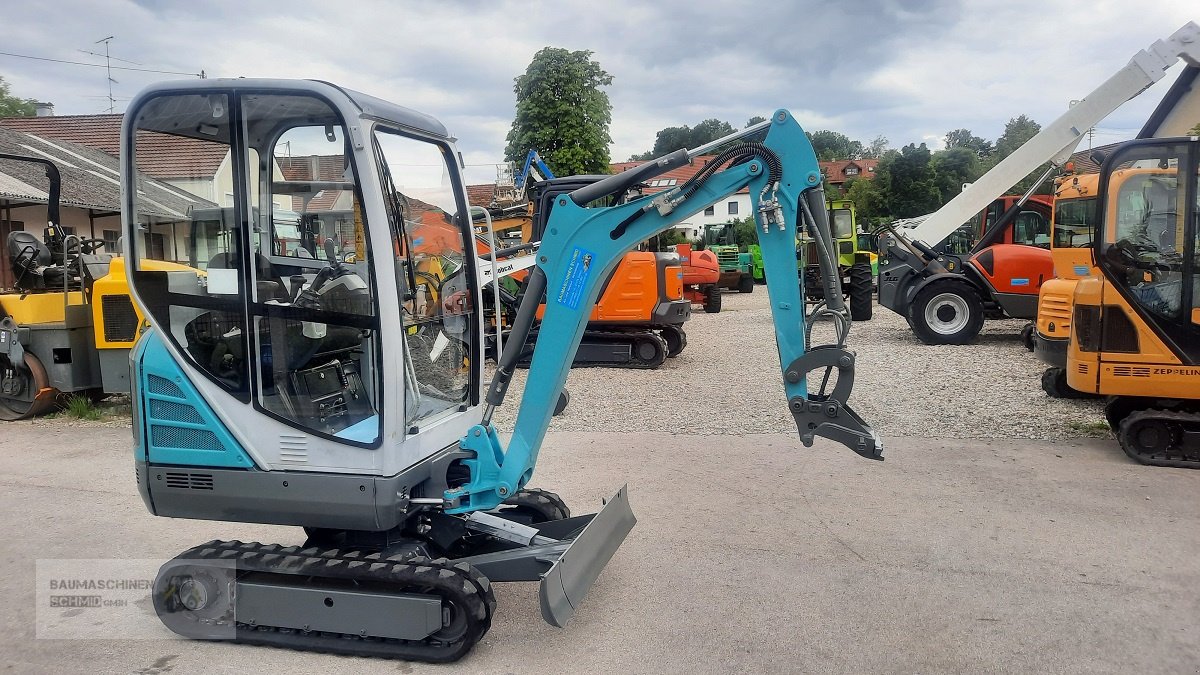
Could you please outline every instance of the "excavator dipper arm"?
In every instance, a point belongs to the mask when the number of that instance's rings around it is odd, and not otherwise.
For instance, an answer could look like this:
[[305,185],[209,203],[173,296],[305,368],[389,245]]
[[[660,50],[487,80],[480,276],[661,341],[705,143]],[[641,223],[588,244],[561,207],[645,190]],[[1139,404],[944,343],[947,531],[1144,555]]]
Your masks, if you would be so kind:
[[[677,152],[556,199],[538,254],[538,262],[514,324],[514,335],[527,331],[543,291],[547,302],[512,438],[505,449],[490,421],[492,410],[502,402],[522,339],[510,338],[487,396],[488,407],[482,423],[469,429],[460,446],[476,455],[465,461],[470,471],[470,481],[445,493],[447,513],[493,509],[529,481],[556,403],[603,281],[625,253],[650,237],[662,232],[709,205],[748,186],[757,222],[757,236],[762,249],[786,401],[797,423],[802,442],[810,446],[817,435],[840,441],[867,458],[882,459],[882,444],[878,436],[846,404],[852,385],[854,356],[839,344],[806,351],[806,309],[796,275],[795,236],[801,220],[830,242],[819,168],[810,143],[790,112],[775,112],[763,143],[738,142],[689,181],[674,189],[615,206],[596,206],[597,201],[623,192],[633,185],[690,160],[686,150]],[[830,392],[810,392],[806,375],[811,369],[839,369],[838,385]],[[832,308],[840,307],[840,288],[836,283],[826,288]]]

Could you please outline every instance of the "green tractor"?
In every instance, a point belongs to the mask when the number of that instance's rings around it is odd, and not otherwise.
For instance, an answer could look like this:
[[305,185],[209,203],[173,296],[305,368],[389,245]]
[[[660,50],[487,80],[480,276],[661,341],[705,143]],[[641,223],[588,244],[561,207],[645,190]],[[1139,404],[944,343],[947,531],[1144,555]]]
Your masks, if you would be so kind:
[[[842,277],[844,292],[848,295],[851,318],[855,321],[869,320],[873,313],[873,296],[875,280],[878,273],[878,254],[874,252],[874,236],[858,232],[855,210],[852,202],[847,200],[834,200],[829,203],[829,215],[832,233],[837,247],[839,271]],[[806,300],[817,301],[823,296],[814,240],[802,232],[798,238],[797,250],[798,268],[803,276]],[[753,244],[750,248],[752,275],[756,282],[763,283],[765,279],[760,249]]]
[[754,261],[750,253],[741,251],[737,243],[734,223],[706,225],[704,231],[704,247],[713,252],[718,260],[720,275],[716,287],[734,289],[741,293],[753,293],[755,281],[753,274]]

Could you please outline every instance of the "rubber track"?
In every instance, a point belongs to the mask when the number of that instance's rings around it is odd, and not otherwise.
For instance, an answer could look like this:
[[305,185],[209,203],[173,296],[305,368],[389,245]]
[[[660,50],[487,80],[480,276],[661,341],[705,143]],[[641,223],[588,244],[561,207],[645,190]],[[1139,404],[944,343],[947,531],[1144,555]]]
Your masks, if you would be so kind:
[[[663,360],[655,363],[647,363],[639,361],[635,358],[625,362],[574,362],[571,367],[606,367],[640,369],[656,369],[665,361],[668,348],[665,340],[656,331],[639,329],[623,330],[610,330],[606,331],[587,329],[582,337],[582,341],[597,340],[626,343],[632,344],[637,339],[651,339],[659,342],[664,356]],[[530,357],[522,359],[518,365],[523,368],[527,368],[532,357],[532,350],[530,350]],[[527,343],[535,342],[537,333],[533,332],[529,337]]]
[[[433,662],[452,662],[464,656],[489,629],[496,604],[490,581],[468,563],[399,555],[384,558],[381,553],[234,541],[212,541],[182,552],[175,560],[235,562],[238,573],[255,572],[303,577],[298,586],[305,585],[313,578],[378,582],[393,587],[397,593],[411,589],[427,595],[430,588],[468,611],[470,626],[463,637],[448,644],[429,638],[419,641],[364,637],[352,634],[294,630],[289,628],[237,624],[234,642],[339,654]],[[156,596],[156,610],[161,610]]]
[[1186,430],[1189,426],[1194,431],[1200,430],[1200,414],[1183,411],[1154,408],[1148,408],[1131,412],[1121,422],[1119,432],[1117,433],[1118,441],[1127,455],[1139,462],[1147,465],[1165,467],[1200,469],[1200,461],[1195,450],[1189,451],[1182,448],[1172,448],[1168,453],[1168,458],[1164,458],[1143,454],[1126,442],[1127,428],[1138,421],[1145,419],[1159,419],[1178,424]]

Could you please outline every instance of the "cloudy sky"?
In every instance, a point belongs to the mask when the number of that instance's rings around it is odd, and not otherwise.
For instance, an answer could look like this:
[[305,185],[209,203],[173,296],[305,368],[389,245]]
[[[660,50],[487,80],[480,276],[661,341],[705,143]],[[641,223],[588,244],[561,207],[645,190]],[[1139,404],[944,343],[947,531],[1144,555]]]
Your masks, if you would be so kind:
[[[860,2],[800,1],[750,4],[701,0],[609,1],[410,0],[387,2],[319,2],[58,0],[46,3],[23,2],[6,10],[4,52],[69,61],[104,63],[83,51],[104,52],[97,40],[110,36],[113,65],[229,77],[315,78],[339,83],[437,116],[458,138],[474,183],[491,179],[514,111],[513,80],[542,46],[588,51],[614,79],[607,91],[613,105],[612,156],[617,161],[652,147],[657,130],[716,117],[740,127],[749,117],[789,107],[808,130],[832,129],[865,142],[882,133],[896,147],[915,142],[937,147],[946,131],[964,127],[985,138],[996,139],[1008,119],[1024,113],[1046,124],[1127,62],[1134,53],[1200,15],[1194,0],[1096,0],[1086,3],[1053,0],[880,0]],[[0,72],[16,95],[55,103],[57,114],[99,113],[109,108],[105,70],[0,55]],[[1096,145],[1132,137],[1179,68],[1152,90],[1108,118],[1097,130]],[[146,83],[178,76],[131,71],[113,71],[117,112]]]

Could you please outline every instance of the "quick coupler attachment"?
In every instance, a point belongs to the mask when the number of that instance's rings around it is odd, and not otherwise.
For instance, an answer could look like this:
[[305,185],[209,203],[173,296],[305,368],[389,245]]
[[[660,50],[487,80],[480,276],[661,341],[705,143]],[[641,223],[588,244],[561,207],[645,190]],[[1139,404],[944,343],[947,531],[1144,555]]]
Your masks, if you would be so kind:
[[816,394],[812,392],[813,378],[806,379],[810,387],[807,398],[796,396],[789,400],[789,408],[796,422],[802,443],[811,447],[816,436],[822,436],[841,443],[863,457],[883,461],[883,443],[878,435],[847,403],[854,381],[854,354],[840,347],[826,345],[813,348],[791,363],[785,371],[785,380],[794,383],[799,382],[815,370],[837,369],[838,378],[831,392],[824,392],[824,384]]

